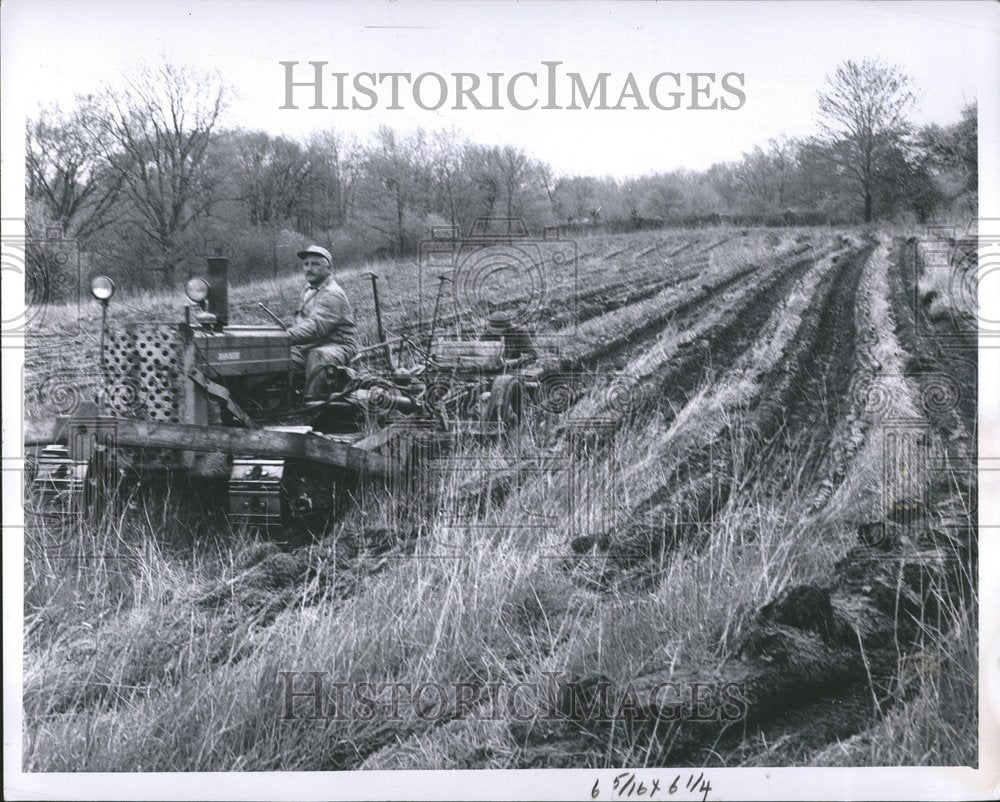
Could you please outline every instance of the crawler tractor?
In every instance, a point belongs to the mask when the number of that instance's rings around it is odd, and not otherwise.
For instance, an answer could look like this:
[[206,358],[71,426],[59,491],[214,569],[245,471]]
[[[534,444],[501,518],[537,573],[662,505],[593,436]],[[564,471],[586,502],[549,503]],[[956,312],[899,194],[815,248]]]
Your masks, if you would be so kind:
[[370,479],[392,480],[415,470],[416,456],[457,436],[496,437],[516,420],[535,382],[524,375],[504,372],[501,343],[472,341],[415,342],[412,337],[386,337],[378,304],[377,280],[372,276],[380,341],[362,351],[337,378],[341,388],[324,402],[303,405],[300,377],[291,371],[291,344],[278,317],[275,325],[235,325],[229,319],[227,258],[209,257],[207,273],[187,281],[184,320],[173,324],[130,324],[117,328],[108,325],[109,304],[115,289],[112,279],[98,275],[91,283],[91,293],[101,304],[101,385],[93,402],[81,405],[72,416],[57,417],[50,432],[25,444],[40,447],[33,483],[42,514],[62,519],[92,516],[119,476],[178,471],[204,485],[210,478],[226,484],[225,510],[231,523],[281,541],[294,531],[320,532],[342,507],[348,488],[361,487]]

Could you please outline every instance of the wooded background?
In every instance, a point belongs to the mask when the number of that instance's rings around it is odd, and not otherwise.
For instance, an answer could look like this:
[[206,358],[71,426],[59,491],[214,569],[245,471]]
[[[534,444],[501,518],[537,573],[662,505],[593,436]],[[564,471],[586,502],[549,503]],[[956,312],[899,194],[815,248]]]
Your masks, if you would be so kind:
[[137,70],[123,85],[78,98],[73,109],[46,108],[27,124],[27,278],[46,289],[48,302],[64,301],[77,283],[59,273],[68,269],[45,244],[47,238],[70,238],[83,255],[86,273],[108,273],[127,288],[175,287],[210,254],[220,251],[230,257],[236,282],[286,274],[295,267],[294,251],[306,241],[332,244],[336,259],[347,262],[412,255],[433,226],[450,225],[465,233],[479,217],[521,217],[533,233],[558,224],[571,236],[587,232],[712,225],[820,225],[894,221],[925,222],[974,216],[977,208],[977,106],[969,103],[954,124],[915,126],[909,119],[918,91],[898,67],[870,60],[841,63],[818,94],[817,135],[803,139],[777,138],[746,153],[739,161],[718,163],[703,171],[654,172],[637,178],[556,175],[548,165],[515,146],[489,147],[469,141],[458,130],[400,132],[384,126],[365,141],[330,129],[303,142],[225,124],[229,89],[219,77],[167,63]]

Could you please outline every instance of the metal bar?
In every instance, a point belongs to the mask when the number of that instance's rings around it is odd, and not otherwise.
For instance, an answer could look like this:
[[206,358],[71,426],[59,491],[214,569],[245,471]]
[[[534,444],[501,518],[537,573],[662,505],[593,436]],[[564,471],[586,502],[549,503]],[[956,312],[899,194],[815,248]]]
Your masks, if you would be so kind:
[[274,320],[281,329],[287,331],[288,327],[277,314],[270,309],[262,302],[258,302],[258,306],[270,317]]
[[192,367],[188,374],[192,381],[201,387],[210,395],[220,400],[234,417],[250,429],[256,429],[260,426],[233,400],[227,388],[210,380],[197,368]]
[[427,351],[431,355],[434,336],[438,318],[440,302],[444,283],[451,278],[446,274],[440,274],[438,289],[432,319],[430,332],[428,340]]
[[384,356],[389,370],[393,372],[394,368],[392,361],[390,347],[387,341],[382,318],[378,288],[378,277],[374,272],[370,272],[369,275],[371,280],[378,336],[384,352]]

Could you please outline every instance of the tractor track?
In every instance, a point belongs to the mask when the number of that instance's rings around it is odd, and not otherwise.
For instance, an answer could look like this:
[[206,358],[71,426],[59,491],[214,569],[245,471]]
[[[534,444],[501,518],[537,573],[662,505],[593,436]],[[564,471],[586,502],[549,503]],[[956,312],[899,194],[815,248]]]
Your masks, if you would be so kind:
[[[724,736],[710,749],[691,755],[691,766],[724,754],[739,757],[743,763],[803,763],[822,748],[862,732],[908,698],[908,681],[899,675],[900,660],[928,648],[911,620],[900,620],[898,607],[909,604],[911,619],[933,620],[941,605],[976,605],[972,589],[976,586],[977,546],[975,530],[975,471],[963,473],[963,482],[932,481],[927,507],[917,516],[901,515],[882,523],[889,535],[877,547],[855,550],[837,565],[837,575],[851,583],[855,594],[869,596],[883,615],[895,604],[898,629],[884,642],[871,639],[867,653],[856,655],[864,659],[864,673],[857,666],[791,710],[782,710],[781,717],[765,717]],[[890,307],[896,337],[910,357],[905,375],[916,379],[923,398],[945,401],[923,405],[927,421],[961,471],[963,448],[975,454],[976,370],[971,322],[963,329],[960,319],[932,320],[917,294],[919,271],[915,242],[899,240],[888,275]],[[885,567],[893,565],[897,583],[896,592],[881,599],[871,592],[871,577],[880,572],[882,581],[893,576]],[[761,611],[785,605],[784,618],[794,618],[790,603],[804,600],[793,588]],[[971,495],[960,505],[967,513],[954,517],[950,511],[947,497]],[[926,556],[907,563],[900,553],[907,545],[925,549]],[[950,380],[959,393],[942,396],[941,379]],[[912,593],[906,598],[907,584]]]
[[[827,582],[793,587],[759,609],[736,654],[717,667],[681,666],[638,678],[639,700],[655,697],[640,690],[667,682],[737,683],[742,688],[747,714],[738,721],[704,722],[691,710],[644,705],[623,722],[630,741],[654,761],[685,767],[753,762],[760,753],[771,762],[803,762],[826,745],[861,732],[906,695],[899,685],[898,659],[920,647],[918,619],[932,615],[938,601],[932,590],[944,587],[954,594],[957,586],[937,533],[891,524],[895,536],[876,553],[865,542],[842,559]],[[808,475],[819,465],[848,394],[857,343],[853,311],[862,271],[875,246],[869,244],[840,256],[839,265],[817,288],[813,296],[821,310],[801,323],[787,357],[788,370],[775,372],[765,386],[764,401],[751,412],[753,430],[766,441],[765,449],[743,455],[759,463],[764,476],[779,463],[794,459]],[[581,754],[602,754],[609,737],[607,722],[616,718],[595,706],[596,717],[514,724],[511,732],[518,744],[516,767],[577,766]],[[786,293],[799,272],[790,269],[750,293],[708,337],[718,366],[729,365],[763,326],[770,308],[759,301],[776,290]],[[660,388],[689,373],[694,359],[684,358],[660,379]],[[904,309],[897,330],[913,335],[913,320],[907,322]],[[901,260],[896,289],[904,291],[906,266]],[[585,676],[574,683],[573,694],[593,682]],[[963,366],[952,367],[948,375],[965,376]],[[681,401],[688,390],[671,384]],[[359,754],[371,754],[379,739]],[[859,610],[866,610],[863,626],[858,620]],[[815,439],[805,444],[805,433],[813,433]],[[741,312],[755,310],[749,321]]]
[[576,309],[571,312],[560,312],[555,310],[565,306],[565,302],[554,304],[554,314],[549,320],[549,328],[555,329],[560,326],[573,323],[580,325],[609,312],[641,302],[653,297],[664,289],[673,286],[680,286],[698,279],[708,265],[708,254],[700,253],[679,265],[662,264],[661,270],[680,270],[665,277],[657,278],[652,282],[621,292],[621,281],[617,282],[617,291],[614,282],[587,292],[576,299]]
[[[968,560],[973,572],[966,594],[977,584],[975,572],[978,556],[976,520],[978,497],[977,467],[978,457],[977,426],[977,353],[968,342],[976,336],[973,328],[959,329],[964,339],[956,340],[954,333],[959,327],[951,320],[944,322],[930,320],[922,306],[907,301],[915,297],[916,265],[911,241],[899,241],[897,245],[897,269],[890,272],[890,290],[896,335],[910,357],[905,372],[918,383],[928,425],[948,447],[949,470],[935,471],[926,503],[932,508],[937,502],[957,492],[961,499],[961,506],[966,512],[950,524],[964,560]],[[961,481],[955,482],[952,472],[960,476]],[[940,338],[935,336],[939,331],[945,334]],[[975,325],[969,320],[967,327]],[[926,334],[921,335],[920,325]]]
[[815,257],[793,262],[786,270],[780,271],[759,287],[754,287],[724,319],[698,342],[687,343],[680,348],[673,366],[659,382],[661,393],[661,408],[666,414],[687,402],[689,394],[704,379],[704,373],[698,370],[699,364],[706,365],[715,376],[724,373],[757,337],[767,322],[776,299],[784,299],[807,268],[815,263]]
[[[745,348],[759,336],[771,313],[776,299],[784,299],[796,282],[816,260],[816,255],[798,259],[802,250],[787,255],[792,261],[777,266],[756,285],[753,280],[762,267],[749,266],[672,309],[671,322],[680,329],[697,328],[705,303],[716,300],[718,294],[747,284],[746,292],[737,296],[732,305],[702,335],[682,343],[661,370],[639,379],[630,389],[632,406],[638,409],[658,408],[668,422],[686,402],[690,394],[709,374],[718,376],[729,370]],[[589,355],[586,360],[569,366],[577,367],[609,360],[612,368],[618,367],[625,356],[640,353],[662,329],[662,320],[655,325],[642,327],[642,335],[634,331],[624,338],[628,345],[617,351],[611,342]],[[603,410],[598,410],[587,417],[599,416]],[[651,404],[644,403],[647,396]]]
[[[776,652],[783,655],[778,661],[788,662],[787,643],[801,637],[802,629],[813,629],[828,645],[836,628],[835,618],[864,598],[881,615],[895,619],[891,638],[877,639],[868,633],[856,649],[852,644],[839,668],[831,661],[822,684],[806,674],[780,698],[761,698],[746,720],[697,750],[670,754],[682,764],[697,765],[735,756],[743,762],[764,759],[769,763],[803,762],[828,744],[860,733],[907,696],[898,674],[899,657],[924,647],[913,618],[931,618],[941,599],[968,599],[976,560],[974,539],[911,521],[894,521],[883,523],[891,534],[874,553],[867,545],[852,552],[837,565],[833,581],[824,586],[801,586],[790,590],[759,610],[756,625],[769,631],[748,634],[743,649],[773,660]],[[857,292],[857,273],[853,270],[840,278],[819,322],[818,346],[834,370],[812,371],[790,397],[789,428],[806,426],[812,414],[825,433],[814,442],[826,443],[838,413],[836,400],[847,390],[854,353],[854,326],[843,327],[850,298]],[[889,276],[896,328],[912,354],[921,353],[913,338],[913,309],[901,302],[908,279],[912,290],[916,281],[915,265],[907,260],[904,245]],[[804,457],[791,431],[771,460]],[[967,364],[959,362],[946,372],[958,381],[968,380]],[[819,379],[840,389],[825,396],[814,392]],[[805,450],[805,468],[815,467],[818,456],[813,449]],[[901,553],[909,548],[925,551],[907,562]],[[822,621],[808,622],[820,603]],[[834,337],[829,324],[840,321],[842,327]],[[872,585],[884,585],[883,593],[872,592]],[[909,614],[900,616],[900,606],[910,606]],[[894,593],[886,593],[894,581]]]

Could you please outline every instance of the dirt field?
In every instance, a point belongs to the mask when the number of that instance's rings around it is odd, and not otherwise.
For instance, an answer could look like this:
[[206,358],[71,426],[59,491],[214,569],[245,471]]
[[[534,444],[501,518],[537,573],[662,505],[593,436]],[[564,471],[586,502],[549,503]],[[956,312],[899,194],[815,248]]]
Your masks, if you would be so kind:
[[[554,272],[537,309],[538,334],[552,369],[516,447],[467,445],[461,471],[442,471],[430,506],[425,499],[369,498],[310,547],[287,552],[243,534],[199,526],[184,487],[165,501],[142,503],[92,531],[66,536],[29,520],[25,552],[25,769],[41,771],[289,770],[644,765],[969,765],[976,761],[977,594],[975,521],[976,311],[946,292],[943,274],[975,269],[975,254],[960,243],[923,242],[898,231],[707,229],[582,238],[573,280]],[[76,335],[75,309],[49,308],[36,321],[37,340],[27,353],[28,414],[36,420],[71,410],[97,381],[98,315],[91,309]],[[389,330],[414,332],[417,272],[410,263],[378,264]],[[261,322],[257,300],[289,314],[300,279],[232,289],[231,318]],[[179,317],[182,295],[116,300],[111,313],[130,319]],[[374,310],[363,269],[343,276],[365,338],[375,340]],[[317,711],[311,692],[346,687],[347,700]],[[500,290],[500,304],[516,307],[524,287]],[[446,310],[440,330],[462,328],[462,316]]]

